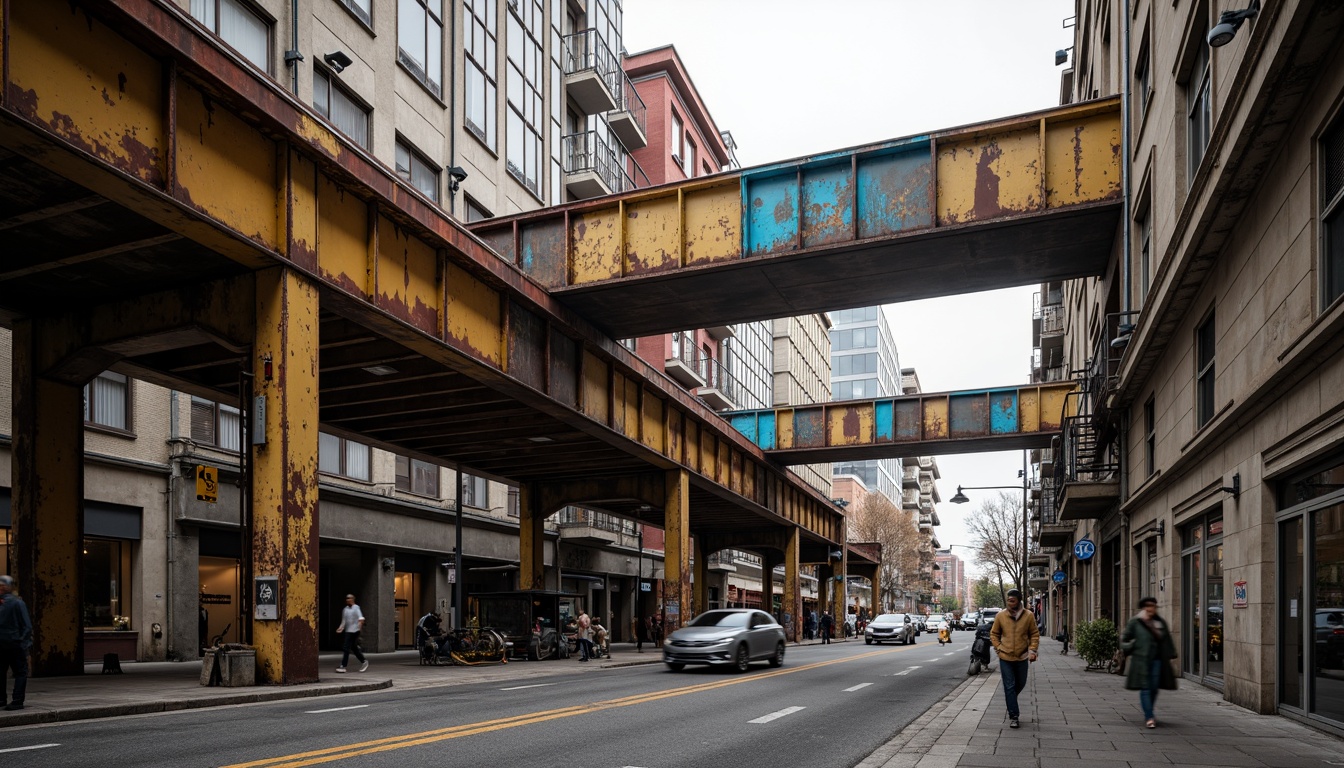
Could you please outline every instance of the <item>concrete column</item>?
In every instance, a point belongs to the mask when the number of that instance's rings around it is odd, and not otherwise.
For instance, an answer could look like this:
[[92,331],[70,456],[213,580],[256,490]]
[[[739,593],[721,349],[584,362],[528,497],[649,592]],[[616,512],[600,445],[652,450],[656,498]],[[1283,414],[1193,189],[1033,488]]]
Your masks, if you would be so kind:
[[690,619],[691,601],[689,515],[689,474],[683,470],[671,470],[666,473],[666,480],[664,568],[665,572],[664,600],[667,623],[664,634],[672,632]]
[[177,527],[173,543],[173,560],[171,564],[171,580],[174,588],[167,598],[172,602],[173,621],[168,628],[170,649],[169,660],[193,661],[199,658],[202,645],[199,629],[200,595],[199,548],[199,529],[195,526],[189,526],[170,521],[170,525]]
[[13,481],[12,518],[16,590],[25,599],[34,622],[31,671],[34,676],[78,675],[83,673],[82,588],[82,556],[84,479],[83,466],[83,387],[41,378],[43,349],[68,345],[46,337],[41,325],[19,319],[13,328],[13,450],[12,461]]
[[366,651],[377,652],[389,652],[395,649],[395,564],[390,568],[382,567],[385,560],[395,561],[394,552],[389,549],[370,548],[361,550],[361,567],[364,578],[356,599],[366,618],[365,628],[361,635],[361,644]]
[[693,578],[694,594],[694,603],[691,610],[687,615],[688,619],[709,609],[709,593],[710,579],[706,554],[700,538],[696,536],[693,540],[694,562],[694,574]]
[[801,586],[801,577],[799,571],[800,528],[795,526],[788,530],[784,555],[785,570],[782,601],[783,622],[788,640],[795,641],[800,637],[800,626],[802,605]]
[[519,589],[545,589],[544,549],[545,544],[544,533],[545,511],[540,507],[541,499],[536,487],[524,484],[520,488],[519,500],[520,524],[519,542],[520,558]]
[[[253,632],[259,682],[278,684],[313,682],[318,679],[317,636],[318,594],[316,569],[318,562],[318,395],[319,297],[315,286],[296,272],[280,267],[256,273],[256,325],[253,366],[256,376],[253,393],[266,399],[265,423],[252,424],[253,434],[264,434],[266,443],[252,448],[252,503],[253,576],[279,576],[278,621],[254,621]],[[273,376],[268,380],[264,374],[266,359],[272,360]],[[244,584],[242,589],[252,591],[252,584]]]
[[762,602],[761,609],[773,615],[773,600],[774,578],[773,570],[776,564],[774,559],[770,555],[762,554],[762,574],[761,578],[762,588]]

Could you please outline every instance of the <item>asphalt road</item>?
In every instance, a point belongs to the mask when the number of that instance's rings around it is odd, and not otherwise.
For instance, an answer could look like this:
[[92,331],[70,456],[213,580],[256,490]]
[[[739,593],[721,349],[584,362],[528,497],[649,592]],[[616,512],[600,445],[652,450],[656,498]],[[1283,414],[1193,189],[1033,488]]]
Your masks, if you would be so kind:
[[780,670],[757,664],[746,674],[694,667],[675,674],[660,665],[581,671],[554,677],[487,684],[361,694],[9,729],[0,733],[0,762],[7,768],[83,766],[219,766],[273,768],[328,764],[351,768],[442,766],[578,766],[583,768],[844,767],[856,764],[965,679],[971,635],[959,632],[953,645],[940,647],[930,634],[910,647],[851,643],[790,648]]

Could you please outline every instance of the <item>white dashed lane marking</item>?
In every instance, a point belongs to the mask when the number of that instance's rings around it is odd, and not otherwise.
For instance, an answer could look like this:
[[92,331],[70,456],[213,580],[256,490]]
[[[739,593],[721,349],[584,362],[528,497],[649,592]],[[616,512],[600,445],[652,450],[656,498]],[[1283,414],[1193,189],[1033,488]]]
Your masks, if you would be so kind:
[[10,748],[0,749],[0,753],[5,753],[43,749],[57,747],[61,744],[53,743],[48,743],[46,744],[42,744]]
[[760,724],[767,723],[805,709],[807,707],[796,706],[786,708],[764,716],[748,721],[753,724]]
[[502,688],[498,690],[505,691],[509,691],[526,689],[544,687],[556,685],[556,683],[546,683],[544,684],[536,684],[517,686]]
[[862,683],[849,688],[843,689],[843,692],[852,692],[860,690],[873,684],[871,683]]
[[900,672],[892,674],[894,676],[902,676],[906,675],[915,670],[921,668],[921,666],[912,666]]
[[357,705],[333,708],[307,711],[308,714],[313,714],[335,712],[352,710],[356,709],[365,708],[370,705]]

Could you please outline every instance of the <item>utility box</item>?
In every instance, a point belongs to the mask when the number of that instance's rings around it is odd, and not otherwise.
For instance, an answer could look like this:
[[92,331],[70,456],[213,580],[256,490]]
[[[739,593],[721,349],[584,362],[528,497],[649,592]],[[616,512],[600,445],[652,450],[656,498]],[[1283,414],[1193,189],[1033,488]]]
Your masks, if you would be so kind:
[[237,644],[229,644],[217,649],[208,649],[202,661],[200,684],[204,686],[215,685],[229,687],[256,686],[256,674],[255,649]]

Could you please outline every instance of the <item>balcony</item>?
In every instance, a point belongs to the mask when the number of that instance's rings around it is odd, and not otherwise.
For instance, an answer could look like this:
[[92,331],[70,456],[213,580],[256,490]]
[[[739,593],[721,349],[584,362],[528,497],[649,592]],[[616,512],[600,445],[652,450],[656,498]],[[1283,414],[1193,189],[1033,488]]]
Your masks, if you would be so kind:
[[619,78],[623,75],[617,58],[599,35],[596,29],[587,29],[564,37],[565,59],[565,72],[564,83],[566,91],[575,104],[587,115],[603,114],[616,109]]
[[689,389],[697,389],[706,385],[704,364],[700,351],[695,345],[693,335],[688,332],[679,332],[672,335],[672,356],[665,361],[665,372],[681,385]]
[[1049,578],[1044,567],[1034,566],[1028,568],[1027,575],[1027,581],[1029,586],[1034,589],[1043,589],[1047,587],[1049,583]]
[[1044,339],[1059,336],[1064,333],[1064,308],[1062,304],[1047,304],[1042,307],[1040,329],[1040,337]]
[[635,537],[637,534],[635,521],[614,517],[609,514],[576,507],[565,507],[557,514],[557,523],[562,541],[593,546],[605,546],[622,544],[625,537]]
[[740,401],[738,384],[720,360],[709,358],[705,362],[706,381],[696,394],[708,405],[718,411],[735,409]]
[[618,93],[617,105],[607,116],[607,121],[613,132],[627,149],[632,151],[647,146],[646,106],[626,74],[622,71],[620,77],[621,86]]
[[918,490],[919,486],[919,468],[915,464],[908,462],[902,462],[902,488],[909,490],[911,489]]
[[1054,477],[1047,476],[1042,478],[1042,493],[1039,510],[1040,527],[1037,540],[1043,550],[1054,550],[1068,543],[1074,533],[1075,528],[1073,524],[1060,521],[1056,505],[1057,497]]
[[624,192],[650,186],[648,178],[632,158],[616,151],[594,130],[563,137],[562,153],[564,164],[566,186],[571,195],[579,199],[586,199]]
[[721,551],[710,554],[706,559],[706,567],[710,572],[735,573],[737,570],[731,551]]
[[735,325],[720,325],[705,328],[706,333],[715,339],[721,341],[730,338],[735,337]]
[[1060,449],[1055,468],[1056,492],[1056,504],[1061,521],[1103,518],[1116,509],[1120,501],[1119,464],[1113,453],[1109,435],[1112,431],[1105,428],[1102,415],[1091,412],[1089,393],[1086,384],[1081,394],[1080,415],[1066,418],[1061,428]]

